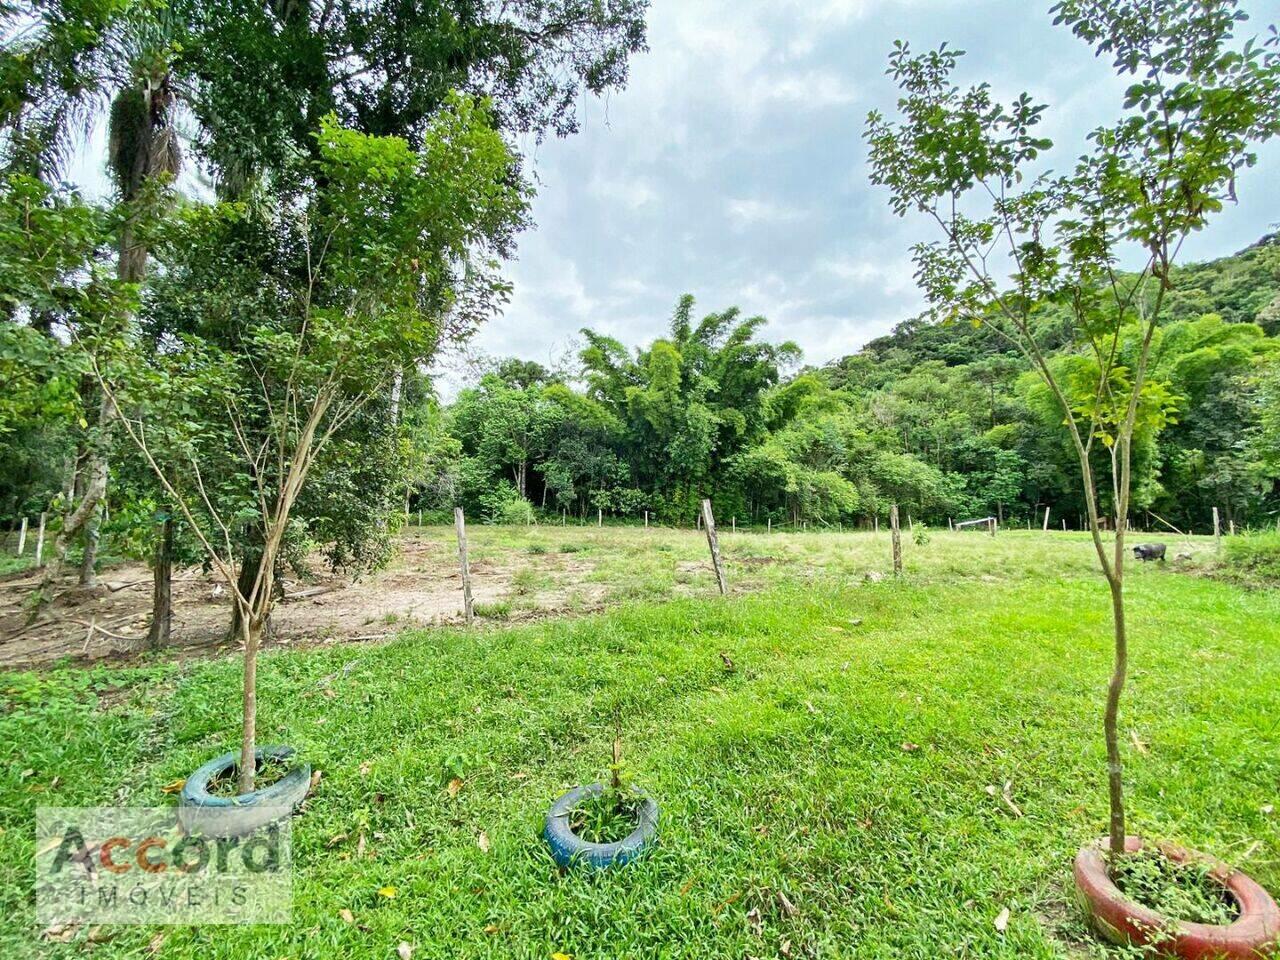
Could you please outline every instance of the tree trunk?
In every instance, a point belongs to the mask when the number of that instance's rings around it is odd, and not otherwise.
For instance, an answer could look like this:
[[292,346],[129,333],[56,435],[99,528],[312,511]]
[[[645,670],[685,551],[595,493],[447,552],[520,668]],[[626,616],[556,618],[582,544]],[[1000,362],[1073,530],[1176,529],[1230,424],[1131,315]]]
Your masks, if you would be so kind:
[[[248,554],[244,559],[238,577],[237,587],[241,595],[247,598],[252,594],[262,560],[262,554]],[[228,636],[230,640],[243,640],[245,631],[244,616],[239,604],[233,604],[232,620]],[[270,609],[262,617],[260,629],[263,636],[270,636],[273,628]]]
[[256,674],[257,658],[275,600],[274,593],[276,587],[275,568],[284,524],[287,520],[288,510],[287,506],[279,521],[264,539],[263,552],[258,562],[258,574],[247,590],[239,595],[248,602],[236,602],[243,619],[244,657],[243,686],[243,729],[238,791],[242,795],[253,792],[256,769],[255,741],[256,735]]
[[174,520],[169,516],[164,522],[161,536],[157,545],[154,564],[153,607],[152,619],[148,635],[148,645],[154,650],[167,646],[170,641],[172,617],[172,571],[174,528]]
[[403,368],[397,368],[394,373],[391,387],[390,400],[390,411],[393,427],[399,427],[401,399],[403,384]]
[[96,563],[100,538],[100,528],[102,521],[102,502],[100,501],[96,508],[92,511],[84,527],[83,554],[79,577],[79,585],[83,588],[93,588],[96,584]]
[[114,404],[104,392],[99,405],[98,434],[88,451],[88,462],[83,479],[83,488],[74,508],[68,507],[62,526],[54,542],[52,554],[41,581],[39,592],[39,605],[52,600],[52,589],[61,574],[68,550],[75,537],[86,527],[105,495],[109,467],[105,450],[109,428],[116,414]]
[[[1116,576],[1109,579],[1112,597],[1114,638],[1114,654],[1113,671],[1108,687],[1104,725],[1108,763],[1109,815],[1109,838],[1110,850],[1113,855],[1121,854],[1125,851],[1126,822],[1123,789],[1123,773],[1118,730],[1119,705],[1127,674],[1127,639],[1122,577],[1117,570]],[[1123,535],[1117,530],[1117,539]]]
[[242,710],[243,720],[242,742],[238,782],[238,794],[243,795],[253,791],[256,771],[255,741],[256,737],[256,661],[263,634],[264,619],[255,613],[241,611],[245,646],[244,657]]
[[[1126,819],[1123,791],[1123,769],[1118,728],[1119,706],[1127,674],[1127,630],[1123,580],[1131,485],[1131,458],[1134,412],[1136,401],[1136,392],[1126,422],[1122,428],[1112,455],[1113,476],[1118,473],[1116,489],[1114,548],[1112,567],[1107,577],[1112,597],[1114,641],[1114,656],[1112,676],[1109,682],[1104,724],[1108,761],[1109,819],[1109,848],[1111,856],[1121,856],[1125,853]],[[1145,367],[1145,356],[1139,363],[1134,390],[1140,391]]]

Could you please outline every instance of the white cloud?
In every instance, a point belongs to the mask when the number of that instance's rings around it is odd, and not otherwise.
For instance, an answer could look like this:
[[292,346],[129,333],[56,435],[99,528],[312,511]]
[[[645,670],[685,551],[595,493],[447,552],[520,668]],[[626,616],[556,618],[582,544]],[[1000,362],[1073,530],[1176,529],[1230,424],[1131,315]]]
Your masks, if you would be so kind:
[[849,104],[858,99],[858,88],[846,77],[832,71],[823,70],[784,75],[765,81],[770,85],[766,95],[802,108],[815,109]]
[[[580,134],[543,143],[536,160],[543,187],[533,209],[539,228],[520,240],[521,260],[510,268],[516,291],[506,315],[480,332],[476,345],[492,354],[520,354],[545,362],[549,350],[561,349],[585,325],[635,345],[663,335],[678,295],[692,292],[702,312],[733,306],[768,317],[767,337],[798,341],[809,362],[821,363],[853,350],[919,311],[923,303],[914,281],[909,247],[935,235],[923,220],[893,216],[884,190],[869,186],[861,130],[867,108],[892,109],[897,92],[882,70],[893,39],[908,38],[918,50],[947,40],[969,52],[962,65],[964,83],[990,79],[1001,92],[1029,89],[1052,104],[1052,133],[1072,146],[1111,104],[1097,102],[1112,83],[1107,64],[1063,30],[1053,28],[1043,8],[1011,0],[658,0],[650,13],[649,52],[634,60],[630,85],[604,102],[586,99]],[[1199,256],[1221,255],[1254,240],[1269,227],[1266,204],[1244,204],[1223,214],[1225,233],[1209,231],[1197,238]],[[1261,196],[1280,165],[1280,144],[1264,150],[1247,196]]]
[[634,212],[658,200],[658,193],[654,184],[646,176],[624,177],[611,176],[600,170],[592,180],[588,188],[591,194],[606,204],[619,204]]
[[874,287],[888,297],[895,297],[904,292],[915,290],[914,267],[908,258],[889,254],[886,259],[878,260],[865,257],[839,256],[829,256],[819,259],[815,264],[814,273],[858,287]]
[[802,216],[802,210],[766,200],[747,198],[731,198],[725,201],[725,209],[728,217],[741,227],[762,224],[776,224],[799,220]]
[[806,3],[802,1],[800,5],[805,19],[823,24],[845,24],[851,20],[860,19],[866,16],[874,6],[886,7],[891,4],[877,3],[872,0],[821,0],[817,2]]

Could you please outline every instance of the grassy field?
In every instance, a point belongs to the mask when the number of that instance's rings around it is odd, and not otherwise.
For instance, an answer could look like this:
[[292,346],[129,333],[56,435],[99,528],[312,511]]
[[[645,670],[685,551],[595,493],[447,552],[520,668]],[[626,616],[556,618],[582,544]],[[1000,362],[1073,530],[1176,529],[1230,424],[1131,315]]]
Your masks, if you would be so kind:
[[[238,660],[0,674],[0,910],[0,956],[214,958],[392,958],[403,940],[416,957],[848,957],[1120,957],[1091,940],[1070,898],[1070,857],[1106,823],[1100,706],[1111,655],[1107,600],[1084,537],[1070,534],[934,535],[928,544],[907,543],[907,578],[884,580],[889,538],[864,534],[725,536],[733,596],[717,598],[696,532],[538,528],[475,531],[479,558],[520,557],[533,594],[552,556],[593,554],[592,573],[621,605],[597,614],[408,632],[387,643],[272,652],[260,664],[261,739],[295,744],[325,775],[295,825],[295,914],[291,927],[110,927],[66,944],[42,942],[32,914],[32,813],[37,805],[172,804],[161,788],[237,742]],[[1133,826],[1143,833],[1183,841],[1244,867],[1274,892],[1280,879],[1280,594],[1211,580],[1166,564],[1131,570],[1132,679],[1123,714]],[[608,764],[614,709],[622,710],[627,766],[661,802],[660,843],[645,859],[605,875],[559,874],[539,837],[546,808],[567,786],[598,777]],[[1207,565],[1211,543],[1195,541],[1190,566]]]

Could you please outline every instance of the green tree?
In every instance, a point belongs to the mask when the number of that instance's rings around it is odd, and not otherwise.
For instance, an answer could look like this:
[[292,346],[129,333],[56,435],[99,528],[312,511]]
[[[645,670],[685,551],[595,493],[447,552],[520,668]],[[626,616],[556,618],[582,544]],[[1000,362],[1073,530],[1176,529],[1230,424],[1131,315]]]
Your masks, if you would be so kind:
[[530,467],[547,456],[562,413],[561,408],[545,399],[540,386],[514,387],[493,373],[485,376],[477,387],[462,393],[453,409],[453,428],[467,454],[477,458],[490,475],[508,474],[517,496],[528,500]]
[[1273,494],[1280,488],[1280,360],[1273,359],[1259,370],[1254,380],[1256,391],[1252,396],[1253,417],[1251,426],[1246,435],[1246,450],[1253,464],[1254,474],[1261,489],[1269,488]]
[[[932,304],[947,315],[986,325],[1023,353],[1054,396],[1076,453],[1097,557],[1111,593],[1116,656],[1103,720],[1108,756],[1110,854],[1120,856],[1127,835],[1117,714],[1128,667],[1124,587],[1125,531],[1130,509],[1134,439],[1139,428],[1157,429],[1168,417],[1167,397],[1152,396],[1151,345],[1162,318],[1172,267],[1187,235],[1202,228],[1233,192],[1237,172],[1254,161],[1254,145],[1280,132],[1280,54],[1233,37],[1244,16],[1233,0],[1181,0],[1155,5],[1135,0],[1064,0],[1054,6],[1055,21],[1109,57],[1118,73],[1132,77],[1118,120],[1091,133],[1088,149],[1070,174],[1037,173],[1033,166],[1050,143],[1036,131],[1045,109],[1023,94],[1007,105],[997,102],[986,84],[963,89],[952,80],[960,54],[945,47],[916,56],[900,41],[890,59],[890,73],[901,89],[897,121],[872,112],[867,123],[873,182],[888,188],[895,213],[919,212],[935,221],[945,240],[915,247],[918,275]],[[1088,390],[1075,391],[1045,354],[1045,302],[1062,307],[1088,364],[1074,363],[1068,373],[1088,376]],[[1109,451],[1114,538],[1110,551],[1104,543],[1093,450],[1097,443]],[[1138,273],[1121,277],[1116,266],[1120,256],[1134,249],[1145,261]],[[1121,348],[1131,332],[1138,347],[1126,362]]]
[[629,57],[644,50],[647,0],[544,0],[494,4],[478,0],[424,0],[364,3],[261,2],[257,0],[180,0],[175,5],[192,25],[192,36],[184,55],[200,92],[192,104],[200,125],[200,148],[218,170],[220,190],[233,197],[265,175],[293,176],[297,155],[316,156],[313,134],[323,116],[334,113],[344,126],[371,135],[400,136],[417,146],[433,116],[455,91],[486,97],[492,102],[491,121],[513,135],[572,134],[577,128],[577,101],[583,90],[599,95],[626,84]]
[[[400,139],[365,136],[326,120],[320,129],[315,198],[301,214],[294,206],[249,211],[241,204],[220,204],[186,210],[172,245],[221,263],[222,283],[185,291],[190,311],[216,325],[227,312],[239,311],[243,326],[238,350],[228,350],[189,334],[165,351],[128,351],[137,342],[124,338],[107,343],[92,358],[100,388],[125,411],[122,425],[201,544],[240,612],[244,647],[244,723],[239,780],[241,793],[253,790],[257,651],[275,599],[274,572],[295,508],[314,466],[344,426],[385,391],[396,371],[430,358],[438,345],[444,318],[460,299],[496,304],[503,290],[488,259],[525,221],[527,197],[509,174],[516,162],[490,123],[484,105],[459,97],[431,122],[419,152]],[[245,590],[239,574],[232,527],[247,516],[263,534],[262,555],[252,586]],[[275,263],[276,270],[245,269],[240,225],[251,217],[265,218],[270,229],[255,236],[272,244],[252,264]]]
[[671,320],[669,338],[656,340],[632,358],[617,340],[583,329],[587,344],[581,355],[589,396],[603,404],[625,429],[627,446],[623,453],[639,489],[666,494],[656,506],[667,519],[690,516],[701,496],[711,493],[710,482],[735,455],[763,437],[766,427],[765,394],[779,382],[782,367],[799,359],[799,350],[791,343],[773,344],[755,339],[765,320],[757,316],[743,320],[737,307],[707,315],[695,324],[693,317],[694,298],[686,294],[678,303]]
[[[0,88],[0,126],[7,131],[6,164],[54,179],[65,165],[76,136],[92,125],[92,116],[105,108],[109,123],[107,166],[120,203],[117,230],[117,271],[121,282],[138,284],[146,274],[147,246],[137,227],[157,198],[150,186],[167,184],[179,170],[181,156],[172,122],[176,82],[172,69],[182,27],[163,7],[124,0],[74,0],[34,5],[34,19],[3,54]],[[84,554],[80,578],[81,586],[93,586],[102,500],[106,495],[114,411],[107,396],[98,397],[95,428],[86,438],[85,477],[78,502],[68,501],[39,595],[46,597],[58,577],[71,539],[84,531]]]

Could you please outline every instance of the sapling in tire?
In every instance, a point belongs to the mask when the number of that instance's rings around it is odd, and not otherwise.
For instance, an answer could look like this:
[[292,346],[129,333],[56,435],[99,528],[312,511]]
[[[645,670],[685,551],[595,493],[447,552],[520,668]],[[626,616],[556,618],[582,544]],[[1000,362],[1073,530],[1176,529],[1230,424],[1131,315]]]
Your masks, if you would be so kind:
[[563,868],[577,866],[598,869],[622,865],[634,859],[653,843],[657,836],[658,808],[654,800],[632,784],[626,772],[622,752],[621,720],[615,715],[615,734],[612,746],[612,760],[606,777],[598,782],[574,788],[557,799],[547,816],[544,835],[556,863]]
[[[1045,109],[1026,94],[1000,104],[986,83],[963,89],[954,79],[962,54],[946,45],[918,54],[898,40],[888,71],[900,88],[897,119],[872,111],[865,125],[873,183],[888,187],[896,214],[921,213],[939,226],[943,240],[915,246],[916,274],[934,311],[944,319],[982,326],[1022,354],[1056,406],[1078,459],[1089,530],[1109,597],[1113,637],[1111,670],[1103,713],[1109,817],[1106,840],[1079,851],[1076,882],[1096,926],[1107,937],[1121,929],[1127,941],[1186,958],[1210,957],[1187,938],[1170,938],[1150,930],[1151,910],[1127,923],[1099,922],[1119,902],[1114,893],[1143,844],[1127,834],[1120,710],[1129,657],[1125,573],[1135,454],[1174,419],[1180,405],[1169,384],[1152,376],[1153,354],[1182,244],[1235,196],[1237,173],[1255,162],[1255,147],[1280,133],[1280,37],[1238,43],[1234,31],[1247,19],[1235,0],[1061,0],[1051,9],[1055,19],[1131,79],[1117,121],[1092,131],[1084,154],[1066,174],[1035,165],[1052,144],[1038,128]],[[1264,955],[1277,944],[1273,905],[1259,901],[1249,923],[1218,925],[1233,932],[1229,956]],[[1047,337],[1071,337],[1076,349],[1066,357],[1049,350]],[[1182,922],[1161,917],[1159,927]]]
[[[152,349],[140,337],[77,338],[104,396],[118,412],[120,426],[158,479],[174,512],[196,538],[234,603],[243,655],[241,740],[232,809],[243,811],[274,802],[287,784],[285,811],[295,806],[300,773],[292,771],[262,792],[254,790],[258,765],[293,756],[290,749],[257,747],[257,659],[277,596],[275,576],[295,507],[314,468],[334,440],[363,408],[387,398],[401,372],[432,359],[455,303],[464,298],[472,315],[494,311],[504,295],[491,258],[524,222],[528,200],[514,161],[483,100],[453,95],[425,125],[417,151],[401,138],[361,135],[326,117],[317,131],[312,191],[288,204],[188,204],[167,222],[155,252],[167,268],[156,278],[149,302],[161,327],[166,303],[176,302],[206,325],[232,328],[235,337],[201,339],[175,334]],[[208,782],[225,780],[232,766],[222,757],[203,768],[184,804],[216,806]],[[255,530],[256,576],[242,576],[245,528]]]

